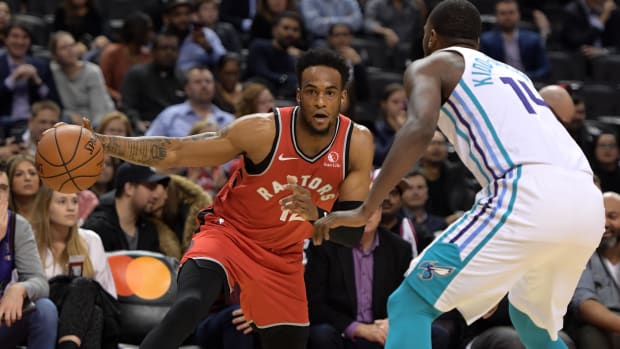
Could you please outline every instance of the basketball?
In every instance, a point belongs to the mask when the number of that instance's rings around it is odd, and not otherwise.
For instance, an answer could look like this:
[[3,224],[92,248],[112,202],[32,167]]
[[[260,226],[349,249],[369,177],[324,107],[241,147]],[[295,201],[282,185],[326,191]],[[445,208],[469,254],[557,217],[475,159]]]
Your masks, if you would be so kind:
[[52,189],[64,193],[75,193],[89,188],[95,183],[102,171],[104,160],[104,154],[101,144],[88,129],[75,125],[64,125],[50,129],[44,134],[38,144],[35,158],[38,175],[43,182]]

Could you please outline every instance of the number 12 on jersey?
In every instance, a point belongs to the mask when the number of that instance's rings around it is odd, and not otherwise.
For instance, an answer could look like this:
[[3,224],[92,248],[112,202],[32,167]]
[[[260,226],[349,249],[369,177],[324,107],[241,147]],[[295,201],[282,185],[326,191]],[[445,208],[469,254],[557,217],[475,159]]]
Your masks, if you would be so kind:
[[547,106],[544,100],[540,98],[530,89],[529,85],[525,82],[520,80],[516,81],[511,77],[501,77],[500,80],[505,84],[509,85],[513,90],[519,98],[525,108],[529,114],[537,114],[530,102],[540,106]]

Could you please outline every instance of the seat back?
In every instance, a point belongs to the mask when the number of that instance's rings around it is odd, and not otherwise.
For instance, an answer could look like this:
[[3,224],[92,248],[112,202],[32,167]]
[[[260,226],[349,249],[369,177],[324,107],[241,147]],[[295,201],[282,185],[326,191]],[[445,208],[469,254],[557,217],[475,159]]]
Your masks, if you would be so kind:
[[144,251],[117,251],[106,254],[111,268],[117,292],[121,316],[121,330],[120,341],[124,343],[138,344],[151,329],[163,319],[176,297],[177,285],[176,281],[178,262],[176,258],[166,256],[162,254]]

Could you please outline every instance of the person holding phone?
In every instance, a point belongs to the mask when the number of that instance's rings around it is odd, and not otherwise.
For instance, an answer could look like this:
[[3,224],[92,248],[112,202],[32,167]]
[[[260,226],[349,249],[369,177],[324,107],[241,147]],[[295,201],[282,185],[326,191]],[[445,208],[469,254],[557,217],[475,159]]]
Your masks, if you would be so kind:
[[14,348],[19,345],[26,344],[31,348],[51,349],[55,347],[57,331],[57,311],[55,306],[47,297],[49,293],[49,286],[45,279],[36,246],[31,226],[23,217],[8,209],[9,189],[9,182],[4,161],[0,163],[0,342],[3,348]]

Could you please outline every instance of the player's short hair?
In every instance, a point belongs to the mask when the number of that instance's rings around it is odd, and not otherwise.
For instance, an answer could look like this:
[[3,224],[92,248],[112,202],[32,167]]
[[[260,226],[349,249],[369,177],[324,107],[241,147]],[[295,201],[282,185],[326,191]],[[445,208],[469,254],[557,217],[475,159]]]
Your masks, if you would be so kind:
[[428,20],[436,32],[443,37],[456,39],[479,40],[482,25],[479,11],[473,4],[466,0],[444,0],[435,7],[429,15]]
[[334,69],[338,71],[341,77],[341,89],[344,89],[350,78],[350,71],[348,63],[342,56],[335,52],[326,48],[315,48],[317,49],[312,49],[302,54],[297,61],[296,66],[297,77],[299,86],[301,87],[302,75],[307,68],[315,66],[326,66]]

